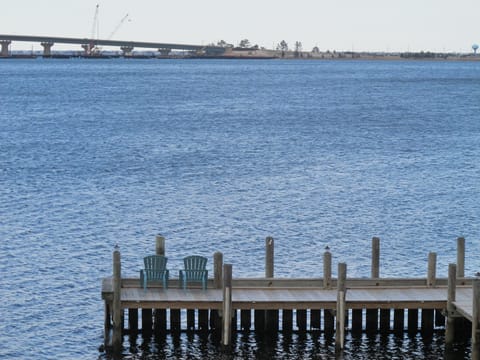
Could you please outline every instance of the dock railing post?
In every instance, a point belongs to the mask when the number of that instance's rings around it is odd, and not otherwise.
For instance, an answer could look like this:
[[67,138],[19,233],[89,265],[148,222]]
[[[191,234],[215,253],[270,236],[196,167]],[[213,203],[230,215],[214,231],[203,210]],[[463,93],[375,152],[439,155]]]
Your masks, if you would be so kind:
[[456,278],[457,268],[456,264],[449,264],[448,275],[448,282],[447,305],[447,319],[445,335],[445,339],[446,347],[450,347],[453,345],[455,337],[455,311],[453,303],[456,299]]
[[338,266],[337,296],[336,313],[336,326],[335,341],[336,349],[344,349],[345,331],[345,320],[346,306],[345,302],[346,298],[346,275],[347,267],[346,263],[339,263]]
[[459,278],[463,278],[465,275],[464,269],[465,259],[465,238],[463,237],[458,237],[457,240],[457,272],[456,277]]
[[371,277],[374,278],[379,278],[380,276],[380,270],[379,272],[380,264],[380,238],[378,237],[373,237],[372,240],[372,260]]
[[332,255],[327,246],[325,253],[324,251],[323,260],[323,285],[325,289],[330,289],[332,281],[331,282],[332,273],[331,269],[332,265]]
[[160,255],[165,256],[165,239],[162,235],[158,234],[157,236],[156,234],[156,255]]
[[213,256],[214,262],[214,288],[218,289],[222,288],[222,282],[223,276],[222,272],[223,266],[223,253],[221,252],[215,252]]
[[232,264],[223,264],[223,301],[222,308],[223,312],[222,325],[222,346],[228,346],[231,344],[232,306]]
[[113,254],[113,310],[113,332],[112,345],[114,353],[120,353],[122,349],[122,330],[121,295],[121,263],[120,252],[117,246]]
[[428,265],[427,282],[427,286],[430,287],[435,287],[436,283],[436,264],[437,254],[434,252],[430,252],[428,255]]

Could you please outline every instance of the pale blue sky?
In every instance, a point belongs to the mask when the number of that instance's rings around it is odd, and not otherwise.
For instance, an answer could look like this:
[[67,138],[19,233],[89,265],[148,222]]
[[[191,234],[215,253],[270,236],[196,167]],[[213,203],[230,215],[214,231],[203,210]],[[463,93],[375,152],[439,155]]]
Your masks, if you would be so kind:
[[[248,38],[252,43],[271,48],[283,39],[292,45],[297,40],[302,42],[306,51],[317,45],[321,50],[412,51],[428,50],[433,51],[452,51],[469,52],[473,43],[480,43],[480,0],[472,0],[274,0],[124,0],[1,0],[0,15],[0,34],[27,34],[74,37],[90,37],[96,3],[100,4],[100,38],[107,38],[127,12],[132,20],[124,23],[115,35],[115,39],[128,40],[168,42],[191,44],[205,44],[223,39],[236,45],[241,39]],[[11,49],[29,49],[33,46],[40,49],[39,44],[15,43]]]

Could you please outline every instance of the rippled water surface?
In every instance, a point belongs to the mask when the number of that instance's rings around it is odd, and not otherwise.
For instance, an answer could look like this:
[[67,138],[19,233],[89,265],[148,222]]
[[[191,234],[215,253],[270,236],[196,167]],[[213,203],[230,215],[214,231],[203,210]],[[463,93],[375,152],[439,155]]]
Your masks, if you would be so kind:
[[[103,340],[103,304],[100,294],[100,278],[110,275],[113,245],[120,245],[123,276],[137,276],[144,255],[154,252],[156,233],[166,236],[170,269],[178,269],[183,256],[194,253],[211,257],[214,251],[223,251],[225,261],[233,264],[234,276],[262,276],[264,239],[269,235],[275,237],[276,277],[322,276],[320,256],[328,244],[334,260],[348,263],[348,276],[369,276],[371,237],[381,237],[381,276],[425,276],[428,251],[438,252],[438,276],[446,276],[449,262],[455,262],[456,237],[465,235],[467,250],[465,271],[468,276],[480,269],[480,63],[456,62],[272,61],[116,60],[2,60],[0,66],[0,357],[4,359],[91,359],[106,356],[97,349]],[[333,347],[322,337],[308,336],[277,339],[267,344],[251,335],[236,338],[236,353],[239,357],[330,358]],[[405,352],[412,348],[417,358],[434,359],[443,354],[443,335],[439,335],[427,344],[416,338],[347,340],[347,358],[379,358],[378,351],[391,352],[390,358],[408,358]],[[125,358],[197,358],[220,355],[214,342],[183,336],[179,339],[168,338],[159,343],[125,342]],[[462,359],[468,350],[459,348],[456,356]]]

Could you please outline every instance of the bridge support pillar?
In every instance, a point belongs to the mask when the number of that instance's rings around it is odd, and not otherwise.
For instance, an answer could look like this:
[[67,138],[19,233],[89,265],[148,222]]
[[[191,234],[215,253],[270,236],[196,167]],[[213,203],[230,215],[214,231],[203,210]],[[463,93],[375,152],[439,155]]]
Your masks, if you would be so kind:
[[87,44],[82,44],[81,47],[83,48],[84,52],[84,56],[88,56],[95,55],[97,48],[96,50],[96,46],[94,43],[91,43]]
[[134,47],[132,46],[121,46],[121,48],[120,48],[122,52],[124,57],[128,57],[133,55],[132,54]]
[[170,48],[162,48],[157,50],[159,51],[162,57],[166,57],[170,54],[171,50]]
[[1,51],[0,56],[4,57],[8,57],[9,55],[9,46],[11,43],[11,41],[9,40],[1,40],[0,43],[1,47]]
[[41,42],[41,46],[43,47],[43,57],[50,57],[52,55],[51,50],[54,44],[53,42]]

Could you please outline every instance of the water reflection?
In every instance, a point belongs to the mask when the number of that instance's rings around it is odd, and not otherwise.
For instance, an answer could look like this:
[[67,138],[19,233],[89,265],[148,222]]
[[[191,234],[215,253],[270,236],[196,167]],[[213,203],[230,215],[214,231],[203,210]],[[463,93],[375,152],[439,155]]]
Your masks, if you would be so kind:
[[[432,336],[424,337],[420,334],[386,335],[365,333],[354,335],[347,333],[344,351],[336,350],[334,337],[328,336],[321,332],[262,333],[253,331],[233,333],[231,348],[227,349],[221,346],[219,331],[206,334],[192,332],[170,333],[165,335],[153,336],[130,335],[125,337],[124,354],[119,357],[123,360],[136,359],[253,359],[261,360],[266,359],[335,359],[342,360],[365,359],[432,359],[461,360],[470,359],[470,342],[456,344],[450,351],[445,352],[443,332],[436,332]],[[114,356],[102,353],[100,359],[116,360]]]

